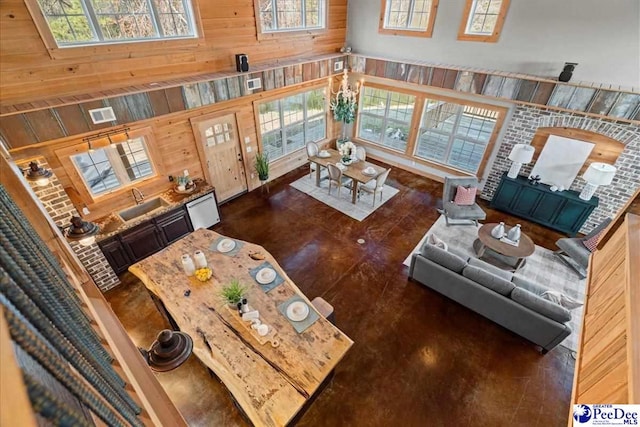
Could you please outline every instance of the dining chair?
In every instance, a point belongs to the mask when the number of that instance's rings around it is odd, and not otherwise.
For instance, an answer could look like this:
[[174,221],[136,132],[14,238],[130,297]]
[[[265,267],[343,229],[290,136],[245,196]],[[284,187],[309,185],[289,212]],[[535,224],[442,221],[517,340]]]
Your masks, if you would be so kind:
[[359,186],[358,193],[358,198],[361,191],[372,194],[373,198],[372,202],[372,206],[375,206],[375,197],[379,192],[380,196],[380,201],[382,201],[382,192],[390,171],[392,169],[388,169],[381,174],[374,180],[372,180],[367,183],[363,185]]
[[333,164],[328,164],[327,167],[329,178],[329,185],[328,194],[330,194],[332,184],[336,184],[338,191],[338,195],[340,195],[340,191],[341,187],[345,186],[345,181],[343,181],[343,175],[342,170]]
[[[319,148],[317,144],[313,142],[310,142],[306,144],[306,148],[308,157],[312,157],[317,156],[319,152]],[[310,172],[310,179],[314,178],[313,177],[312,175],[318,166],[314,162],[310,162],[309,168]]]
[[355,154],[358,161],[365,161],[366,159],[366,151],[364,147],[359,146],[357,147],[356,148],[356,152]]

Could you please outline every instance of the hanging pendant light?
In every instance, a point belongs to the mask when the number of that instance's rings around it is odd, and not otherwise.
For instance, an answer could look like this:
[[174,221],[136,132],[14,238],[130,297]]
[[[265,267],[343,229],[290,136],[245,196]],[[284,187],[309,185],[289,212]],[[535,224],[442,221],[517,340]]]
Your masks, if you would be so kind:
[[33,182],[39,186],[45,186],[49,184],[49,179],[52,175],[51,170],[47,170],[39,166],[36,162],[33,161],[29,163],[29,167],[26,171],[26,177],[27,181]]
[[159,333],[156,339],[149,350],[139,348],[139,350],[153,371],[164,372],[169,371],[176,368],[185,362],[191,354],[193,349],[193,341],[191,337],[183,332],[165,329]]
[[77,216],[72,216],[70,225],[64,228],[63,231],[66,230],[65,237],[71,241],[77,241],[84,246],[89,246],[95,242],[95,236],[100,230],[99,226],[92,222],[81,220],[83,219]]

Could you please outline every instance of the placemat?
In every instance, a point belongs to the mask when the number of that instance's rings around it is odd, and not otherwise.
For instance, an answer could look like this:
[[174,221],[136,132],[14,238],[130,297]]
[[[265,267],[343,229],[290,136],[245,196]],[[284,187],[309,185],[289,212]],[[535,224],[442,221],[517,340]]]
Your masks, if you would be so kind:
[[[299,296],[295,295],[286,301],[282,303],[278,306],[278,309],[294,328],[298,333],[302,333],[314,323],[318,320],[319,316],[318,314],[312,306]],[[293,321],[287,317],[286,312],[288,306],[295,301],[301,301],[308,305],[309,305],[309,315],[304,320],[300,321]]]
[[[267,261],[266,261],[259,266],[249,270],[249,273],[252,277],[265,293],[268,292],[283,283],[284,283],[284,279],[280,275],[276,269]],[[269,268],[273,269],[276,273],[276,278],[270,283],[264,285],[259,283],[256,279],[257,273],[263,268]]]
[[[231,238],[225,237],[220,237],[214,241],[209,248],[210,250],[215,251],[228,256],[234,256],[237,254],[244,244],[243,242]],[[228,252],[222,252],[218,251],[217,246],[222,239],[228,239],[233,240],[236,244],[233,250],[232,250]]]

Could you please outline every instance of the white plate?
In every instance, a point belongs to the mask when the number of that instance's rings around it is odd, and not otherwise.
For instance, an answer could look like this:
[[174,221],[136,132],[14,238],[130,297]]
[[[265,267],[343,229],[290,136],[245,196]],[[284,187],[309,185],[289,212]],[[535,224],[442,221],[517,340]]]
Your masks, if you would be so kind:
[[236,244],[237,243],[233,240],[229,239],[223,239],[218,243],[217,248],[218,251],[224,253],[229,252],[235,248]]
[[276,277],[276,273],[273,269],[269,268],[263,268],[257,272],[256,277],[257,282],[264,285],[268,284],[274,281]]
[[307,318],[309,314],[309,308],[307,304],[302,301],[295,301],[288,306],[286,312],[287,317],[291,320],[296,321],[301,321]]
[[327,158],[331,156],[332,155],[328,152],[323,150],[318,153],[318,157],[323,158]]
[[377,173],[375,169],[367,170],[366,168],[362,170],[362,173],[366,175],[371,176],[375,175]]
[[338,162],[337,164],[336,162],[336,167],[337,167],[341,170],[343,171],[347,169],[347,166],[343,165],[342,163]]

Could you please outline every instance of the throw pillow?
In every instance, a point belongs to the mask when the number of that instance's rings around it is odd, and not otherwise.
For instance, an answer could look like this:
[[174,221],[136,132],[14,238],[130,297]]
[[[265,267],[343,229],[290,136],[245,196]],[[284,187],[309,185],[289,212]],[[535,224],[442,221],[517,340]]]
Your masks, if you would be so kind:
[[549,290],[542,293],[541,297],[559,305],[567,309],[572,310],[582,306],[583,304],[576,300],[560,292],[552,290]]
[[460,206],[467,206],[475,204],[475,199],[477,191],[477,187],[470,187],[466,188],[458,184],[455,197],[453,203]]
[[423,256],[431,261],[457,273],[460,273],[467,264],[466,261],[456,255],[441,249],[436,246],[429,244],[425,244],[421,249],[421,253]]
[[429,244],[431,244],[436,246],[444,250],[448,250],[448,245],[441,239],[434,234],[430,234],[432,235],[429,235],[427,240]]
[[480,268],[469,265],[467,265],[462,272],[462,275],[485,287],[505,296],[509,296],[515,287],[515,285],[509,281]]
[[598,233],[594,235],[588,239],[582,241],[583,245],[591,252],[593,252],[596,248],[602,234],[603,234],[604,230],[604,229]]

